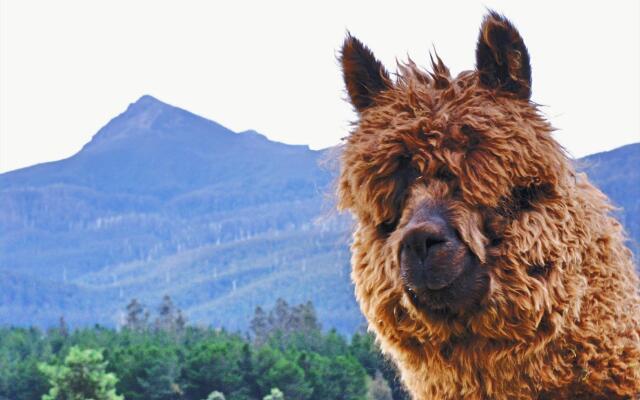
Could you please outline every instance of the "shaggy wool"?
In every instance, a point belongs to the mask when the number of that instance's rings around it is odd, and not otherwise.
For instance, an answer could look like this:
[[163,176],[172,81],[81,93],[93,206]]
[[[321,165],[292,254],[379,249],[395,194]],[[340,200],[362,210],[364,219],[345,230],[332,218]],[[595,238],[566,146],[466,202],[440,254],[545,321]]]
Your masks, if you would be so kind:
[[[398,366],[403,383],[414,399],[640,399],[640,286],[622,226],[612,215],[611,202],[581,173],[577,173],[570,158],[552,137],[553,128],[531,100],[531,73],[528,52],[516,28],[504,17],[491,11],[482,22],[476,53],[476,68],[453,77],[437,55],[428,72],[410,61],[398,64],[398,73],[392,77],[366,46],[348,34],[340,55],[347,91],[359,118],[344,143],[338,189],[339,209],[351,211],[357,220],[352,247],[352,274],[357,300],[384,353]],[[415,210],[425,204],[436,204],[482,268],[487,290],[470,291],[468,306],[443,316],[432,315],[411,301],[399,269],[400,244]]]

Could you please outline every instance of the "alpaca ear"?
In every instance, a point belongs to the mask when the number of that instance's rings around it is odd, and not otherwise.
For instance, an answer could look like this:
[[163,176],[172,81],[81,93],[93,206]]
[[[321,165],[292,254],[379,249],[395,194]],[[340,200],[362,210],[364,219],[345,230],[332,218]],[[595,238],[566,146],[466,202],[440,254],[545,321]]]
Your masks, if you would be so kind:
[[529,99],[531,95],[531,70],[529,53],[519,33],[509,20],[491,10],[482,23],[476,51],[476,66],[481,84],[489,88],[515,94],[518,98]]
[[363,111],[374,103],[375,96],[384,90],[391,87],[391,82],[388,74],[381,62],[376,59],[371,51],[356,38],[348,34],[342,47],[340,60],[342,65],[344,82],[352,104],[359,113]]

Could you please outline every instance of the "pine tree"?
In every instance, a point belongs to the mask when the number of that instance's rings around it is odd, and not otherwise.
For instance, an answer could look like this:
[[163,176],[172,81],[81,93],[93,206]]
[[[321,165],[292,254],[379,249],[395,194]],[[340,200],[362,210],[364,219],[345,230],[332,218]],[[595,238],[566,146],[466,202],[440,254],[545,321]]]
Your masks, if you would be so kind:
[[145,400],[176,400],[182,398],[183,393],[181,386],[177,383],[180,372],[177,358],[164,354],[156,359],[146,370],[146,376],[137,378],[139,384],[145,396]]
[[158,316],[155,321],[156,329],[163,330],[171,330],[173,323],[175,319],[175,307],[172,300],[169,295],[164,295],[161,303],[158,309]]
[[39,369],[48,378],[51,385],[49,393],[42,396],[42,400],[78,400],[82,399],[103,400],[124,400],[122,396],[116,394],[115,387],[118,380],[114,374],[106,372],[107,363],[103,359],[101,352],[91,349],[82,350],[74,345],[70,350],[62,365],[56,365],[40,364]]
[[260,388],[256,381],[256,374],[252,351],[250,346],[247,342],[242,345],[241,356],[239,363],[239,367],[242,372],[242,376],[243,386],[247,391],[251,398],[259,398],[260,394]]
[[263,309],[259,306],[257,306],[254,312],[254,315],[250,323],[250,329],[253,335],[254,342],[258,347],[265,343],[268,337],[270,328],[268,319],[267,315]]
[[308,301],[307,303],[296,306],[293,311],[293,315],[292,319],[297,322],[294,327],[296,331],[300,331],[306,333],[313,332],[321,330],[321,326],[318,320],[316,312],[314,307],[311,301]]
[[64,318],[64,316],[60,316],[59,320],[59,324],[58,329],[60,336],[61,336],[66,339],[69,335],[69,332],[68,327]]
[[264,397],[263,400],[284,400],[284,396],[282,392],[277,388],[272,388],[269,394]]
[[187,323],[187,318],[185,317],[181,309],[177,309],[177,315],[175,321],[175,327],[177,332],[183,332],[185,328]]
[[164,295],[161,303],[158,309],[158,315],[155,321],[154,325],[156,330],[168,332],[176,332],[176,325],[177,315],[178,311],[169,295]]
[[218,391],[212,391],[205,400],[225,400],[225,397],[223,393]]
[[159,331],[174,333],[182,333],[186,327],[187,319],[183,313],[173,302],[173,301],[169,295],[164,295],[160,305],[158,308],[158,315],[154,322],[154,328]]
[[278,298],[274,307],[269,314],[269,324],[272,331],[279,331],[285,335],[289,332],[291,321],[291,313],[290,308],[287,302],[283,298]]
[[148,329],[148,319],[149,315],[145,308],[138,300],[134,298],[130,302],[126,307],[126,317],[124,325],[125,328],[131,330],[139,332]]

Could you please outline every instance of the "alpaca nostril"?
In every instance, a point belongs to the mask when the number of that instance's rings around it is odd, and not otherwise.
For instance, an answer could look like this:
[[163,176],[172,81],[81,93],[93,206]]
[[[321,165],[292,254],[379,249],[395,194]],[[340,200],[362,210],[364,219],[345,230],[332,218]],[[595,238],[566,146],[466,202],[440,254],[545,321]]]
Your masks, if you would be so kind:
[[410,254],[411,256],[423,261],[428,257],[433,248],[447,242],[445,238],[431,232],[420,229],[414,229],[406,234],[402,242],[401,247],[402,251]]
[[430,249],[437,245],[444,243],[445,243],[445,239],[433,238],[427,238],[425,241],[425,255],[428,255]]

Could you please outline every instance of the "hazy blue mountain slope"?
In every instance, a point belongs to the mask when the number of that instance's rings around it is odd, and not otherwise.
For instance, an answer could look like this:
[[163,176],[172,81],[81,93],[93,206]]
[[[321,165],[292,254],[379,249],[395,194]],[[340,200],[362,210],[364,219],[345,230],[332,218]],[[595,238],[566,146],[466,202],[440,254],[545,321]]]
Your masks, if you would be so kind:
[[[99,323],[113,325],[120,323],[125,304],[134,297],[153,307],[165,293],[171,295],[192,322],[245,330],[256,305],[270,306],[278,296],[292,302],[314,301],[324,326],[350,332],[362,323],[349,278],[350,219],[332,214],[332,173],[319,165],[327,153],[274,142],[253,131],[235,133],[218,124],[145,95],[102,128],[80,152],[67,159],[0,174],[0,323],[46,326],[56,324],[61,314],[73,325]],[[622,210],[622,217],[632,235],[638,239],[638,164],[640,144],[585,158],[579,163]]]
[[19,326],[24,326],[36,324],[50,326],[57,324],[61,311],[65,309],[65,316],[74,320],[89,320],[94,317],[93,310],[101,300],[93,297],[91,293],[75,285],[57,281],[44,280],[33,276],[11,271],[0,270],[0,280],[1,284],[0,297],[0,314],[3,323]]
[[[15,318],[23,309],[35,309],[51,301],[47,315],[34,316],[30,322],[42,325],[54,323],[62,313],[72,323],[117,323],[125,303],[135,296],[153,306],[164,293],[171,294],[194,322],[244,329],[255,305],[272,303],[280,294],[292,301],[314,300],[326,324],[348,332],[361,323],[345,271],[348,263],[346,225],[344,219],[323,217],[331,206],[326,200],[333,176],[318,165],[324,154],[304,147],[273,142],[253,131],[237,134],[218,124],[145,95],[100,130],[80,152],[65,160],[38,165],[0,175],[0,271],[20,272],[21,282],[39,278],[40,296],[7,299],[0,320],[6,323],[26,323]],[[78,289],[73,303],[56,302],[61,292],[55,285],[65,281],[65,290]],[[91,314],[73,311],[74,306],[95,308]],[[14,281],[5,280],[3,286],[19,287]]]
[[629,235],[631,246],[639,256],[640,244],[640,142],[621,147],[611,151],[594,154],[579,160],[579,166],[602,191],[609,196],[615,206],[619,208],[618,215]]

